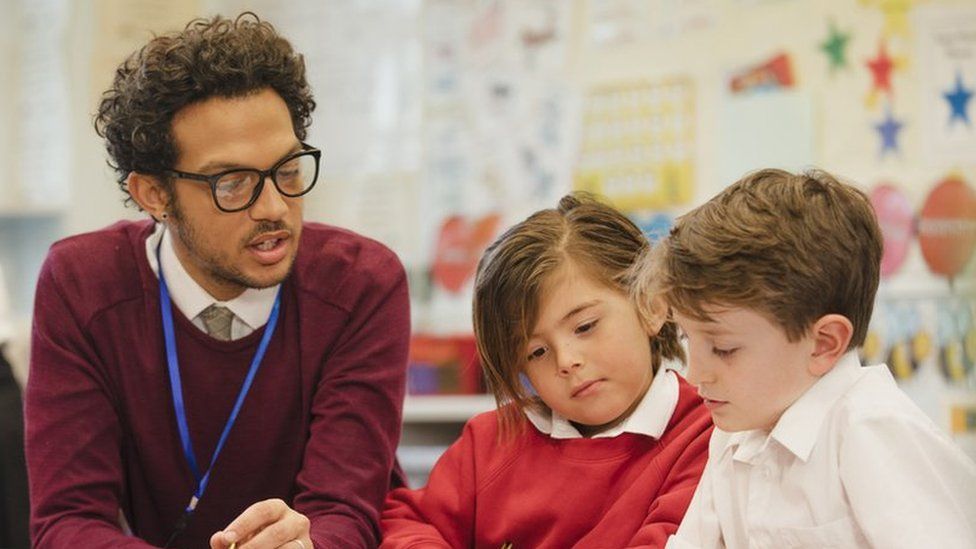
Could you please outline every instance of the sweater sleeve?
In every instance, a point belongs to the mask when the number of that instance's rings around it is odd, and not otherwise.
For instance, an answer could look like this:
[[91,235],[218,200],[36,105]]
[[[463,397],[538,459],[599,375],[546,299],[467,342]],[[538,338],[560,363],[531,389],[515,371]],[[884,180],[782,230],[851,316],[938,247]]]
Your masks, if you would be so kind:
[[356,275],[365,280],[358,299],[351,308],[350,317],[326,361],[322,376],[313,396],[309,440],[306,447],[303,467],[297,479],[299,491],[295,499],[295,508],[311,520],[311,538],[317,548],[341,548],[374,547],[379,543],[379,513],[390,483],[400,431],[410,327],[408,294],[406,276],[398,260],[391,253],[373,265],[371,271]]
[[387,497],[382,517],[383,542],[380,549],[401,549],[421,547],[455,548],[472,546],[474,535],[474,516],[476,500],[475,434],[470,421],[461,436],[441,457],[432,470],[426,487],[414,490],[401,488],[392,491]]
[[666,549],[687,549],[711,547],[724,549],[725,545],[715,507],[714,494],[715,472],[727,443],[729,434],[716,428],[711,431],[708,459],[693,497],[677,532],[669,538]]
[[667,472],[659,494],[651,503],[645,520],[626,547],[664,548],[670,535],[675,534],[687,510],[701,478],[708,457],[709,439],[712,429],[704,426],[705,418],[693,424],[698,431]]
[[87,337],[83,319],[72,309],[62,281],[69,274],[59,269],[58,256],[53,251],[42,268],[37,285],[33,323],[30,372],[25,395],[26,452],[31,496],[31,534],[33,547],[139,548],[151,546],[136,538],[125,535],[119,526],[120,502],[123,486],[120,421],[111,395],[110,384],[99,364],[98,354]]

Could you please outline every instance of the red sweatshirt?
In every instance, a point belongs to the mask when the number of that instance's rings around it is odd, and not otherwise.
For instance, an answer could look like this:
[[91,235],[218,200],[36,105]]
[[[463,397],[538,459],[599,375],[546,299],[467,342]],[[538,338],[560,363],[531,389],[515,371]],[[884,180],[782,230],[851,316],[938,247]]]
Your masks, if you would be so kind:
[[[209,484],[185,532],[175,540],[175,547],[206,548],[210,537],[251,504],[267,498],[279,497],[311,519],[311,537],[317,547],[374,547],[379,541],[379,512],[389,487],[399,433],[409,329],[408,295],[404,273],[395,255],[379,244],[349,232],[316,224],[305,224],[293,271],[282,285],[280,319],[260,369],[210,477]],[[26,434],[33,542],[37,548],[141,548],[165,543],[196,485],[181,448],[167,374],[157,280],[146,258],[145,240],[153,228],[148,223],[120,223],[99,232],[69,238],[54,245],[41,272],[36,295],[30,375],[26,392]],[[236,341],[218,341],[204,334],[174,307],[174,323],[188,424],[198,463],[206,467],[265,328]],[[126,537],[117,523],[121,507],[136,536]]]
[[459,548],[468,547],[496,549],[509,542],[516,548],[585,548],[664,547],[668,536],[675,532],[690,502],[705,464],[712,423],[694,389],[681,379],[678,404],[661,440],[628,432],[613,438],[553,439],[530,426],[513,442],[498,441],[497,411],[482,414],[469,421],[460,437],[436,463],[426,487],[418,490],[396,489],[388,495],[382,518],[384,539],[381,548],[434,547]]

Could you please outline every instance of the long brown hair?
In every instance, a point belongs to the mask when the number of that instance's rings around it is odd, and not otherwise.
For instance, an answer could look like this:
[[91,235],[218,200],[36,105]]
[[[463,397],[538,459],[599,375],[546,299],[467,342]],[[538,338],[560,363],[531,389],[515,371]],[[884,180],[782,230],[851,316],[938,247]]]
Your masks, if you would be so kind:
[[[557,208],[541,210],[506,231],[486,250],[479,263],[475,281],[473,321],[479,355],[489,387],[499,404],[502,434],[513,433],[524,427],[526,406],[545,407],[539,399],[529,395],[521,380],[527,342],[538,317],[540,296],[549,277],[563,264],[572,261],[592,278],[628,296],[634,264],[649,246],[648,240],[638,227],[620,212],[584,192],[563,196]],[[677,339],[676,328],[669,322],[657,334],[649,337],[652,353],[652,368],[656,371],[662,358],[684,360],[684,353]]]

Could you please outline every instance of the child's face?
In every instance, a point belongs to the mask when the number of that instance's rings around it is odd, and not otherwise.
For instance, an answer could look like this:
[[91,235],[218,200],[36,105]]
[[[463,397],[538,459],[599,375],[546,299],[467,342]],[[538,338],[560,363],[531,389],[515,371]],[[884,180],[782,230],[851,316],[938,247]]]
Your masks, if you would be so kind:
[[552,274],[540,299],[539,316],[525,351],[524,371],[538,395],[552,410],[583,427],[584,434],[590,435],[617,424],[628,416],[649,387],[653,375],[648,335],[641,325],[634,305],[623,293],[594,280],[572,264],[566,264]]
[[674,319],[687,339],[688,351],[687,380],[697,387],[712,415],[715,425],[726,431],[771,430],[785,410],[803,394],[818,378],[809,372],[810,359],[814,352],[814,340],[807,336],[795,342],[788,341],[784,330],[756,311],[740,308],[708,310],[715,322],[702,322],[675,312]]

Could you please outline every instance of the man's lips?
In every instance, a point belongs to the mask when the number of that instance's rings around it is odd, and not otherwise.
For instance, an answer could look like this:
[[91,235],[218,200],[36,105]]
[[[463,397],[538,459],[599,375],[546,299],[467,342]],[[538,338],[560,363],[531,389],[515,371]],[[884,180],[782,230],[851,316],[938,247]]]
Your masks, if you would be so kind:
[[287,239],[290,235],[290,231],[284,230],[264,233],[252,239],[247,245],[251,247],[256,247],[270,240],[282,240]]
[[291,235],[290,231],[284,230],[262,233],[250,241],[246,249],[259,264],[268,267],[278,264],[288,256],[289,247],[289,243]]

